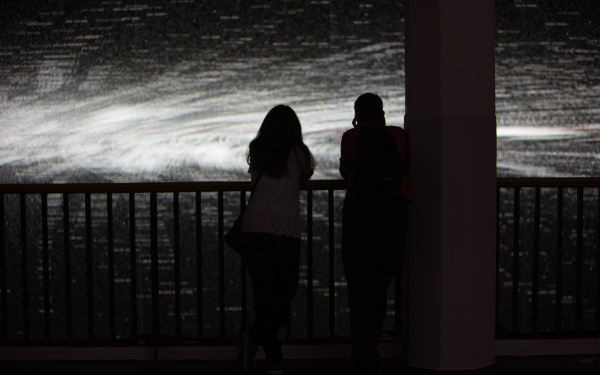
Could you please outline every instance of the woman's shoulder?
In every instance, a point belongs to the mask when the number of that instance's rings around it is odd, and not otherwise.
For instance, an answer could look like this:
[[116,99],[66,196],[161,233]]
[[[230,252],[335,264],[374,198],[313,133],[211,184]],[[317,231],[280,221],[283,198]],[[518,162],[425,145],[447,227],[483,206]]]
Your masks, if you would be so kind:
[[293,145],[291,150],[293,151],[289,154],[291,154],[295,157],[300,159],[305,156],[305,155],[310,153],[310,152],[307,146],[303,144],[301,145]]
[[360,132],[361,128],[357,127],[353,127],[355,128],[348,129],[344,131],[342,136],[345,137],[350,137],[357,136]]
[[299,169],[302,179],[307,179],[311,177],[314,171],[313,168],[314,168],[310,151],[306,145],[294,145],[292,148],[292,152],[290,152],[290,163],[294,164]]
[[387,130],[392,136],[396,138],[405,139],[406,137],[406,133],[404,129],[398,126],[386,126]]
[[389,132],[405,134],[405,130],[401,127],[392,125],[389,125],[385,127],[387,128]]
[[[346,130],[342,135],[342,143],[349,143],[356,142],[361,132],[362,128],[357,127],[350,129]],[[388,125],[384,127],[392,136],[399,137],[405,137],[406,134],[403,128],[398,126]]]
[[361,129],[359,127],[355,127],[347,130],[342,134],[342,145],[356,142]]

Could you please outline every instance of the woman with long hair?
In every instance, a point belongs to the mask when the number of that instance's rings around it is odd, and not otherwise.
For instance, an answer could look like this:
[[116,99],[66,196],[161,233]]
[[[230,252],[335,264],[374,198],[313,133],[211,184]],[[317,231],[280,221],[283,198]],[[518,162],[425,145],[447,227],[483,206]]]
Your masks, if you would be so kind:
[[239,359],[245,371],[251,374],[254,370],[257,347],[262,346],[265,352],[267,374],[281,374],[283,357],[277,336],[278,330],[286,326],[290,316],[290,306],[298,288],[301,229],[300,222],[299,183],[312,177],[314,169],[314,160],[310,151],[303,141],[300,122],[295,112],[288,106],[278,105],[268,112],[254,140],[250,143],[247,159],[254,189],[252,199],[248,204],[243,218],[242,229],[245,245],[243,252],[243,260],[249,272],[254,296],[255,312],[255,321],[246,332],[242,332],[238,338]]

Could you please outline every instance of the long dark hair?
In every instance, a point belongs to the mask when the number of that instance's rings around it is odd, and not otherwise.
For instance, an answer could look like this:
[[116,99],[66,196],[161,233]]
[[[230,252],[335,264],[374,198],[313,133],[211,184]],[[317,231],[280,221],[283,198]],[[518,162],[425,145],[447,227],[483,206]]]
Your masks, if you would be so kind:
[[311,175],[314,167],[314,160],[308,148],[303,142],[302,133],[300,122],[294,110],[288,106],[282,105],[277,105],[269,111],[262,123],[255,139],[251,141],[247,157],[247,161],[251,169],[258,172],[262,172],[274,178],[280,178],[287,174],[287,169],[288,157],[291,151],[294,146],[298,147],[302,152],[304,160],[299,160],[306,168],[310,168]]

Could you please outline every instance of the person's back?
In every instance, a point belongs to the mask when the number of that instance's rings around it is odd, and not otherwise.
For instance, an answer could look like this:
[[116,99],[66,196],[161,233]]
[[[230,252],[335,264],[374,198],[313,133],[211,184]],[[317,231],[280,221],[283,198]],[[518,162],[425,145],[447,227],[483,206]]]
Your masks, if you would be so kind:
[[[305,177],[311,167],[304,164],[303,151],[296,147],[293,147],[288,157],[286,175],[279,178],[275,178],[268,175],[263,175],[253,194],[253,205],[248,205],[245,215],[242,231],[252,233],[268,232],[277,235],[297,238],[301,237],[299,197],[299,184]],[[253,182],[257,177],[258,171],[251,171]]]
[[399,153],[396,142],[391,134],[387,131],[388,127],[382,126],[377,126],[373,127],[366,127],[360,131],[357,143],[357,161],[354,167],[354,176],[356,188],[361,191],[375,191],[383,193],[390,192],[399,188],[404,173],[405,167],[404,162]]

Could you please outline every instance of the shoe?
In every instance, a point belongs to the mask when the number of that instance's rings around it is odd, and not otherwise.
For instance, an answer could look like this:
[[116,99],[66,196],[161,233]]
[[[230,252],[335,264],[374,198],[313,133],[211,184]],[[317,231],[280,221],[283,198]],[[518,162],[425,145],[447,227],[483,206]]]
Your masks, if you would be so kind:
[[256,369],[256,356],[257,348],[254,342],[254,340],[243,331],[238,333],[236,340],[236,345],[238,352],[237,361],[240,365],[243,374],[254,374]]

